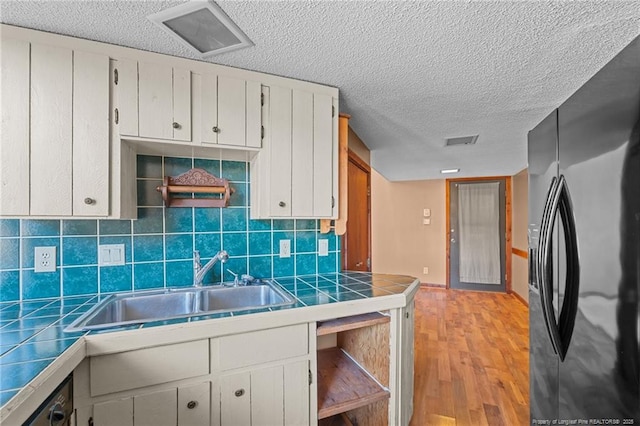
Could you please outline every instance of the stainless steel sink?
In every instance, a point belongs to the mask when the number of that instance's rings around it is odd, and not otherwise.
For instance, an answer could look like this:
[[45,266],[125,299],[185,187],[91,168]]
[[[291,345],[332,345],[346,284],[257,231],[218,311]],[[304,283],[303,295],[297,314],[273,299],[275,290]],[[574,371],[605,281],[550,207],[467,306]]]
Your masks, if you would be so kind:
[[272,307],[286,306],[294,303],[294,299],[271,281],[262,281],[258,285],[236,286],[238,287],[218,286],[213,287],[169,289],[115,294],[107,297],[86,313],[74,321],[65,331],[93,330],[130,325],[189,316]]

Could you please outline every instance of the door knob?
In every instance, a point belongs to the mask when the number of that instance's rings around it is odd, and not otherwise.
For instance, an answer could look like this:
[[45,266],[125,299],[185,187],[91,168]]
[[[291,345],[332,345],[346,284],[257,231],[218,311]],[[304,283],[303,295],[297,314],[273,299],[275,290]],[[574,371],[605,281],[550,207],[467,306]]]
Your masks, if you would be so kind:
[[213,128],[212,126],[212,131],[215,133],[219,133],[220,131],[219,127],[218,126],[214,126]]
[[236,397],[242,397],[244,395],[245,391],[244,389],[238,389],[240,390],[236,390],[234,394],[235,394]]
[[457,241],[453,238],[452,238],[449,240],[453,243],[454,243]]
[[286,203],[284,201],[280,201],[278,205],[281,207],[285,207]]
[[88,205],[92,205],[95,204],[95,200],[91,198],[88,197],[84,199],[84,203]]
[[179,123],[175,122],[174,121],[172,125],[174,129],[180,129],[181,127],[181,125]]
[[187,404],[187,408],[189,409],[193,409],[198,405],[197,401],[189,401]]
[[363,262],[359,262],[354,266],[359,267],[363,265]]

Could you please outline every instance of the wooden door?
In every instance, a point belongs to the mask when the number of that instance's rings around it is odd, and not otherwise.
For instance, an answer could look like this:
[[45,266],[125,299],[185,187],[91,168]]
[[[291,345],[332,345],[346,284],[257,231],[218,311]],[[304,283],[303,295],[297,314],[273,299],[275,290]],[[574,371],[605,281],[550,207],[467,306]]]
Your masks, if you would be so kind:
[[246,146],[246,84],[245,80],[219,76],[217,92],[218,96],[218,102],[217,115],[219,132],[217,134],[219,144],[227,145]]
[[343,270],[362,271],[371,271],[370,252],[370,167],[353,152],[349,150],[348,175],[348,211],[347,230],[342,240]]
[[171,388],[151,393],[134,396],[134,426],[141,426],[150,425],[159,426],[172,426],[177,424],[177,392],[176,388]]
[[210,394],[210,382],[206,382],[178,388],[178,425],[201,426],[210,426],[210,405],[211,401]]
[[134,406],[132,397],[128,397],[126,398],[113,400],[95,404],[93,407],[93,424],[96,426],[134,426]]
[[221,377],[220,386],[220,400],[221,413],[220,425],[251,425],[251,376],[249,371]]
[[173,72],[172,67],[164,65],[141,62],[138,64],[139,80],[139,133],[140,137],[145,137],[165,139],[173,139]]
[[173,122],[171,123],[173,131],[173,140],[191,141],[191,73],[189,70],[174,68],[172,78],[172,106]]

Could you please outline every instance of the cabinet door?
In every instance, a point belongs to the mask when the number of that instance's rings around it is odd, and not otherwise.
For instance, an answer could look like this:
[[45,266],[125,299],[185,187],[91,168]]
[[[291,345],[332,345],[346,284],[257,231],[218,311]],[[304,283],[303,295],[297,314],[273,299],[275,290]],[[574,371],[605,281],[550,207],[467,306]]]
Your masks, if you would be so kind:
[[249,372],[222,376],[220,382],[221,425],[229,425],[240,426],[251,425],[251,380]]
[[203,74],[201,78],[202,83],[201,90],[201,138],[203,143],[218,143],[218,94],[217,90],[218,84],[218,79],[216,74]]
[[73,215],[90,216],[108,216],[109,210],[109,58],[104,55],[74,51],[73,64],[73,120],[72,124],[73,136],[72,154],[73,170],[72,174],[73,182],[72,196],[73,200]]
[[[139,123],[138,114],[138,62],[133,60],[120,59],[114,62],[114,100],[115,106],[118,110],[117,117],[118,130],[121,135],[139,136],[138,127]],[[114,109],[114,115],[116,114]]]
[[175,68],[173,70],[173,120],[171,124],[173,131],[173,140],[191,141],[191,72],[187,70]]
[[93,407],[93,422],[94,426],[134,426],[133,417],[134,419],[134,411],[133,398],[127,398],[95,404]]
[[250,147],[259,148],[262,146],[262,84],[252,81],[246,81],[246,146]]
[[224,145],[246,146],[246,81],[227,77],[219,76],[217,89],[218,95],[218,106],[217,110],[218,116],[218,143]]
[[314,162],[314,97],[312,93],[294,89],[292,99],[292,121],[291,172],[291,215],[297,217],[312,217],[314,208],[314,181],[315,173],[313,168]]
[[310,399],[309,370],[309,361],[300,361],[284,365],[284,425],[308,425],[310,421]]
[[139,136],[152,138],[169,139],[173,139],[173,69],[169,66],[151,63],[139,62],[138,66],[139,70]]
[[333,100],[331,96],[315,94],[313,100],[313,187],[312,191],[313,195],[313,217],[331,217],[333,213],[334,179],[337,179],[337,174],[334,176],[334,151],[337,150],[337,141],[334,137],[334,126],[335,121],[333,118]]
[[72,63],[72,50],[64,48],[32,44],[31,49],[31,140],[30,189],[31,215],[46,216],[68,216],[72,214],[72,79],[73,72]]
[[282,366],[275,367],[259,369],[251,372],[251,411],[252,425],[284,425],[284,375]]
[[10,39],[2,37],[0,41],[0,55],[1,97],[0,109],[2,128],[0,135],[0,186],[1,190],[0,205],[0,215],[29,215],[29,185],[30,181],[29,150],[29,106],[30,92],[30,46],[28,42]]
[[182,387],[178,388],[178,425],[183,426],[210,426],[210,383],[206,382],[190,386]]
[[292,120],[292,93],[290,89],[273,86],[270,90],[270,150],[265,154],[269,156],[267,163],[269,168],[269,190],[268,199],[270,216],[275,217],[290,217],[292,213],[291,205],[292,185],[292,134],[291,130]]
[[149,425],[160,426],[175,426],[177,423],[177,392],[175,388],[168,389],[141,395],[137,395],[133,397],[134,415],[134,426],[145,426]]

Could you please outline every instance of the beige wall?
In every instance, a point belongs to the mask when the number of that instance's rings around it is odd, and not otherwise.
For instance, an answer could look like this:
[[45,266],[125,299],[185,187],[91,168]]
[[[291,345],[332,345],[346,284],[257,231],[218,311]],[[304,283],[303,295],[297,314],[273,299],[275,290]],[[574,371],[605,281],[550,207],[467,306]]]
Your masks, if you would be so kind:
[[363,142],[355,132],[349,127],[348,138],[348,148],[351,150],[367,164],[370,164],[370,150]]
[[[445,180],[431,180],[396,182],[391,182],[372,169],[371,179],[372,191],[371,205],[372,209],[372,271],[380,273],[394,273],[410,275],[416,277],[423,283],[446,284]],[[426,207],[431,209],[431,225],[423,225],[423,211]],[[423,275],[423,269],[426,265],[429,269],[429,275]]]
[[[527,238],[528,216],[528,170],[526,169],[513,176],[512,183],[512,247],[527,252],[528,244]],[[512,290],[520,295],[524,300],[528,301],[528,260],[514,254],[512,256]]]

